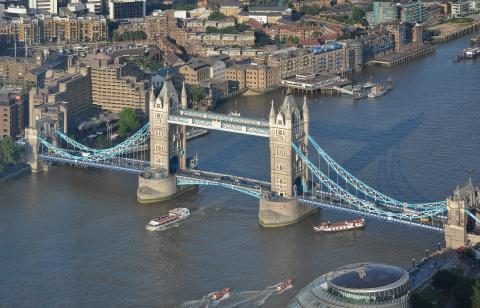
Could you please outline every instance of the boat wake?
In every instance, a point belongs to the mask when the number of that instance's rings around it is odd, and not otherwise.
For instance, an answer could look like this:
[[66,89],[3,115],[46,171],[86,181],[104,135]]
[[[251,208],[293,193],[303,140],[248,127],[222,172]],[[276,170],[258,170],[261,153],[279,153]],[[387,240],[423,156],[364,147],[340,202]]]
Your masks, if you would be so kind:
[[212,307],[224,308],[243,307],[252,307],[259,306],[263,305],[270,296],[279,292],[277,292],[272,285],[271,289],[270,286],[263,290],[253,291],[245,291],[233,293],[233,292],[228,296],[223,297],[221,300],[212,300],[210,297],[213,293],[207,295],[198,300],[189,301],[182,304],[181,303],[181,307],[189,308]]
[[164,231],[170,229],[179,227],[181,225],[178,223],[177,223],[163,227],[158,227],[158,228],[154,230],[150,230],[148,231],[155,232],[159,232]]

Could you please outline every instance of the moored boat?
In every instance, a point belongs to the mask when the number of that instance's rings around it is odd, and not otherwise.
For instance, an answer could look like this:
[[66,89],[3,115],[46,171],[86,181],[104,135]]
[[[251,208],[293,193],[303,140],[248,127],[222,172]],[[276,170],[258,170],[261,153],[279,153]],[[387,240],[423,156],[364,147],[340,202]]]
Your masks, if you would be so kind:
[[164,215],[157,218],[153,219],[147,224],[146,229],[152,231],[158,230],[161,229],[178,222],[187,218],[190,216],[190,211],[186,208],[175,208],[171,210],[170,210],[168,214],[169,215]]
[[363,218],[360,219],[348,220],[341,222],[336,222],[332,223],[328,222],[327,223],[323,223],[317,226],[313,226],[313,230],[317,232],[329,232],[342,231],[356,229],[364,228],[365,226],[365,222]]
[[223,298],[228,295],[229,295],[231,289],[229,288],[225,288],[212,294],[210,297],[213,300],[219,300]]
[[286,280],[275,285],[275,289],[280,292],[288,288],[293,286],[294,279],[292,278],[290,278]]

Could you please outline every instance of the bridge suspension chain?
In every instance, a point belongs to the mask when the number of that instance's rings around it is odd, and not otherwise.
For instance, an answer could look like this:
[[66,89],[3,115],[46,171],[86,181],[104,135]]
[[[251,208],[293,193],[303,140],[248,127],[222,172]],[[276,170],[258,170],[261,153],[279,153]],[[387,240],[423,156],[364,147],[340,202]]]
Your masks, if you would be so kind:
[[408,213],[388,211],[378,208],[378,206],[368,201],[362,200],[356,197],[337,184],[328,177],[309,160],[296,145],[292,143],[293,149],[310,170],[329,191],[333,192],[335,196],[345,201],[349,204],[360,210],[381,215],[387,218],[397,218],[403,220],[407,220],[432,217],[443,213],[447,209],[439,206],[431,209],[416,210],[418,211]]
[[332,168],[345,182],[366,196],[368,196],[386,205],[402,209],[405,207],[416,210],[421,209],[426,209],[434,207],[446,207],[446,201],[433,202],[429,203],[405,203],[397,200],[385,195],[364,183],[360,180],[352,175],[345,169],[331,158],[316,142],[309,134],[308,138],[320,157],[324,159],[328,166]]

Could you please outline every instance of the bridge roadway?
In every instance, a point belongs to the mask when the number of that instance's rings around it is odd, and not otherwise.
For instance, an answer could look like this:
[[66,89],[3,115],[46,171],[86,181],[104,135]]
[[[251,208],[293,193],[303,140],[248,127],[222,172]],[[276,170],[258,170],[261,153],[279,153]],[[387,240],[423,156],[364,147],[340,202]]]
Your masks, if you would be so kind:
[[215,185],[220,186],[248,194],[249,195],[258,198],[262,197],[262,193],[270,193],[271,186],[269,182],[253,179],[237,176],[206,171],[195,169],[191,170],[183,170],[176,173],[176,180],[178,185]]
[[202,112],[189,109],[181,109],[169,114],[168,123],[210,129],[211,129],[256,136],[265,137],[269,138],[269,123],[267,120],[242,117],[210,112]]

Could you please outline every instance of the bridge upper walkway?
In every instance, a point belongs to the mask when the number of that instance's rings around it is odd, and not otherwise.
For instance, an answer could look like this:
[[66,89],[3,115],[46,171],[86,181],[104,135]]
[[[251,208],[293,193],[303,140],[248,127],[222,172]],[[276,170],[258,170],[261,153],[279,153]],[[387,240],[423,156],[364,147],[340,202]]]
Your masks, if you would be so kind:
[[168,120],[169,123],[217,130],[250,135],[264,137],[269,137],[269,122],[265,120],[245,117],[234,116],[211,112],[202,112],[189,109],[180,109],[170,114]]

